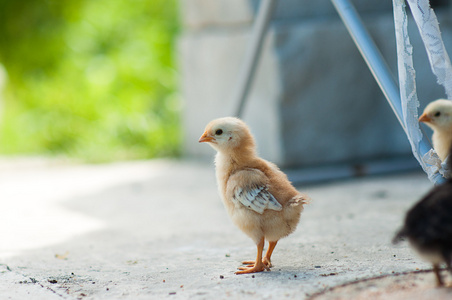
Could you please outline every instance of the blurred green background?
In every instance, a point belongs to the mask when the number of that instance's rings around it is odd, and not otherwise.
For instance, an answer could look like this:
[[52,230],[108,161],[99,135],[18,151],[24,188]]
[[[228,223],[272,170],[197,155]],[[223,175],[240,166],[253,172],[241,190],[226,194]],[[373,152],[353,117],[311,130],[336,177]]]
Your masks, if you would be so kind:
[[0,154],[63,155],[82,159],[89,162],[99,162],[128,159],[139,159],[166,156],[177,156],[180,151],[179,97],[177,87],[177,73],[174,62],[175,38],[179,29],[177,0],[0,0],[0,62],[6,70],[8,79],[3,95],[3,106],[0,119]]

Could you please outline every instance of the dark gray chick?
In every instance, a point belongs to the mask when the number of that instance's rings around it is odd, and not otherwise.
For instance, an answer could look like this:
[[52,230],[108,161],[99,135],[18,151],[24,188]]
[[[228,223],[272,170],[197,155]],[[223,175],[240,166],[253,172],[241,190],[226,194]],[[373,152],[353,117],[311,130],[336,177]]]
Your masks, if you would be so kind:
[[[436,277],[438,286],[443,286],[444,284],[440,274],[440,264],[445,263],[448,269],[452,274],[451,259],[452,261],[452,179],[448,179],[446,182],[435,187],[407,212],[403,226],[393,239],[394,244],[405,238],[407,238],[414,249],[426,260],[432,263]],[[452,168],[452,155],[450,155],[448,161],[449,168]]]

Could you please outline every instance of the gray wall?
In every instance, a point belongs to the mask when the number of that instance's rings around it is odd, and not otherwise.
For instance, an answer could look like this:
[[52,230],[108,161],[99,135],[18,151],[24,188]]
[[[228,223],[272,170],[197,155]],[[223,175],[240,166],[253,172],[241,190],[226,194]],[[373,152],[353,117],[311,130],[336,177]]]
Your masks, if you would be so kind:
[[[285,167],[301,167],[335,163],[345,163],[411,155],[411,150],[404,134],[394,115],[338,16],[330,1],[287,0],[279,2],[267,35],[256,75],[243,118],[250,126],[257,139],[260,155]],[[210,119],[234,114],[237,104],[230,101],[249,40],[252,23],[259,1],[231,0],[183,0],[181,9],[184,25],[184,30],[179,42],[179,56],[181,71],[181,84],[184,103],[183,118],[185,134],[185,153],[189,156],[212,157],[213,150],[196,142]],[[393,18],[391,1],[360,0],[354,2],[369,31],[396,76],[396,54]],[[444,92],[431,73],[424,47],[421,42],[413,20],[409,20],[411,39],[413,45],[421,111],[428,102],[444,96]],[[445,20],[451,18],[448,10],[436,9],[447,49],[452,49],[452,25]]]

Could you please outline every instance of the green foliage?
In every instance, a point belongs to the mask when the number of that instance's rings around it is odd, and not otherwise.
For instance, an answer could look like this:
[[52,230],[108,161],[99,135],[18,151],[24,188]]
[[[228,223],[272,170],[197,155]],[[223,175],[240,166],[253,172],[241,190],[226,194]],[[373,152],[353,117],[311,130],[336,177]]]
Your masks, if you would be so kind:
[[4,97],[4,104],[0,134],[0,153],[9,153],[61,154],[78,157],[90,161],[104,161],[118,159],[131,159],[178,155],[179,141],[178,98],[173,57],[175,39],[178,29],[177,0],[22,0],[18,1],[0,0],[0,63],[4,65],[9,77]]

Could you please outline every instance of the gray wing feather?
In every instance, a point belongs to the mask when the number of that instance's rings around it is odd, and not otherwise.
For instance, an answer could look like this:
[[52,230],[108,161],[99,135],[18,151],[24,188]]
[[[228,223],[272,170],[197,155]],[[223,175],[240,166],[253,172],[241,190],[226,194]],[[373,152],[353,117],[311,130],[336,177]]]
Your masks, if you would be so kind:
[[237,205],[242,205],[260,214],[263,214],[264,210],[269,209],[273,210],[278,211],[282,210],[282,206],[268,190],[265,186],[249,186],[251,187],[240,188],[236,188],[233,197],[233,202]]

